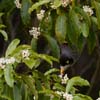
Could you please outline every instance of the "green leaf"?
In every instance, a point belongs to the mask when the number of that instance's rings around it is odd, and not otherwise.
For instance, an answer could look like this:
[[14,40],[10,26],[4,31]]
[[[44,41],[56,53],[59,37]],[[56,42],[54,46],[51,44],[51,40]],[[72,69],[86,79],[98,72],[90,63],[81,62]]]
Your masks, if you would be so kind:
[[53,5],[53,6],[55,9],[61,6],[62,3],[61,0],[54,0]]
[[3,28],[7,27],[6,26],[2,24],[0,24],[0,29]]
[[90,33],[88,37],[88,47],[89,53],[93,53],[92,52],[94,49],[96,45],[96,36],[94,32],[90,32]]
[[31,17],[30,19],[30,14],[28,12],[29,7],[31,6],[31,2],[28,0],[22,0],[21,15],[21,17],[24,24],[27,25],[29,24]]
[[27,50],[32,48],[28,45],[20,45],[16,48],[15,48],[11,55],[14,56],[19,56],[19,55],[22,50]]
[[21,92],[19,88],[15,85],[13,89],[13,92],[14,100],[22,100]]
[[93,24],[98,25],[97,18],[93,16],[92,15],[91,19],[93,23]]
[[61,57],[60,56],[60,49],[58,45],[56,40],[52,37],[48,35],[45,35],[46,38],[52,51],[52,55],[57,58]]
[[[8,84],[3,84],[3,88],[2,86],[3,90],[0,96],[0,100],[11,100],[13,99],[13,93],[12,88],[7,85]],[[1,98],[2,98],[3,99],[1,99]]]
[[78,39],[77,45],[76,46],[79,53],[81,53],[84,47],[85,43],[85,39],[82,34],[81,34]]
[[5,13],[0,13],[0,17],[2,17],[4,14]]
[[[39,94],[44,94],[45,97],[41,96],[43,97],[40,98],[44,97],[43,98],[42,100],[50,100],[51,96],[53,96],[52,100],[62,100],[57,98],[60,96],[58,95],[53,91],[49,89],[45,89],[41,91],[39,91]],[[49,98],[47,98],[48,95]],[[38,99],[40,100],[42,99]]]
[[37,39],[33,38],[32,37],[31,44],[32,50],[37,51]]
[[81,31],[84,37],[88,37],[89,33],[89,28],[87,24],[87,23],[84,22],[80,24],[81,26]]
[[25,82],[28,87],[30,92],[33,94],[34,94],[35,98],[35,100],[38,100],[38,95],[35,85],[35,81],[32,77],[23,75],[22,78],[24,82]]
[[51,65],[53,64],[53,61],[59,62],[57,61],[59,60],[51,56],[43,54],[39,54],[38,57],[46,61]]
[[43,91],[39,91],[39,93],[43,93],[44,95],[44,93],[49,94],[57,94],[53,91],[48,89],[44,89]]
[[80,21],[78,14],[76,13],[74,9],[71,9],[69,13],[69,17],[71,22],[71,24],[75,34],[78,36],[79,36],[81,32]]
[[65,41],[66,36],[67,26],[66,21],[67,19],[65,14],[62,14],[58,16],[56,22],[55,31],[57,39],[59,42],[60,43],[66,42]]
[[28,12],[30,13],[36,9],[40,6],[41,6],[50,2],[52,0],[40,0],[40,1],[34,4],[33,4],[31,8],[29,8]]
[[13,87],[14,83],[13,73],[13,69],[12,66],[9,65],[8,64],[4,70],[4,75],[6,83],[11,87]]
[[70,20],[70,17],[68,17],[67,22],[67,35],[66,33],[68,40],[69,38],[70,43],[76,45],[78,40],[78,36],[75,32],[73,28],[73,26]]
[[53,22],[54,18],[54,17],[51,16],[51,13],[49,16],[49,12],[46,12],[44,17],[41,21],[40,23],[41,31],[43,34],[48,34],[52,35],[54,31],[53,23],[55,22]]
[[38,65],[39,67],[40,61],[39,59],[34,60],[36,59],[28,59],[30,60],[25,60],[24,62],[31,70],[34,66],[36,68]]
[[51,58],[50,60],[49,56],[41,54],[39,54],[39,57],[42,59],[46,61],[51,65],[53,64]]
[[78,39],[81,33],[81,29],[79,16],[78,15],[74,10],[75,9],[71,9],[69,13],[69,16],[67,16],[67,36],[69,40],[72,44],[77,45]]
[[6,10],[3,12],[8,12],[13,8],[15,7],[14,1],[12,0],[4,0],[0,1],[0,12],[2,13],[3,10]]
[[100,30],[100,3],[96,1],[94,1],[93,4],[96,10],[97,21],[98,23],[98,27]]
[[56,89],[61,91],[65,91],[65,87],[58,83],[56,83],[54,84],[54,88],[56,88]]
[[8,40],[8,36],[6,32],[5,31],[0,29],[0,33],[4,36],[4,40],[7,41]]
[[37,89],[38,91],[42,90],[41,80],[38,80],[38,76],[36,80],[35,78],[36,82]]
[[66,88],[66,92],[69,93],[67,92],[71,92],[71,90],[72,90],[74,86],[89,86],[89,82],[86,80],[78,76],[76,77],[74,77],[69,80],[68,81]]
[[88,27],[92,26],[91,25],[91,21],[89,16],[83,9],[78,7],[74,7],[75,12],[80,15],[81,18],[79,19],[83,18],[82,21],[85,21],[83,22],[87,23]]
[[94,100],[92,98],[86,95],[80,94],[76,94],[73,96],[73,100]]
[[[79,36],[77,35],[77,33],[74,31],[74,34],[76,33],[77,37],[75,35],[73,36],[73,34],[70,35],[70,34],[68,34],[69,36],[73,38],[71,40],[74,39],[74,41],[71,42],[74,42],[75,40],[74,37],[76,37],[76,39],[77,40],[75,44],[79,52],[81,52],[84,46],[85,42],[84,42],[86,37],[87,38],[89,36],[89,29],[91,25],[91,21],[90,18],[86,12],[84,12],[84,10],[82,8],[79,8],[79,7],[74,7],[74,11],[75,11],[77,18],[77,20],[79,20],[77,21],[79,23],[79,31],[81,34],[79,34]],[[74,29],[74,26],[73,25],[71,25],[73,29],[72,30]],[[70,22],[70,24],[74,22]],[[71,33],[69,32],[69,33]],[[78,21],[79,21],[79,22]],[[78,27],[78,26],[77,27]],[[70,29],[71,30],[71,29]],[[73,31],[72,31],[73,32]]]
[[60,71],[59,70],[55,68],[53,68],[49,70],[44,73],[45,76],[46,74],[46,76],[51,74],[52,73]]
[[10,55],[16,48],[20,41],[19,39],[14,39],[10,44],[7,49],[5,55],[6,57]]
[[61,83],[61,78],[57,76],[59,75],[54,74],[51,74],[50,77],[52,77],[52,78],[55,82],[56,83]]
[[12,99],[8,97],[5,95],[1,95],[0,93],[0,99],[2,100],[7,99],[5,100],[10,100]]

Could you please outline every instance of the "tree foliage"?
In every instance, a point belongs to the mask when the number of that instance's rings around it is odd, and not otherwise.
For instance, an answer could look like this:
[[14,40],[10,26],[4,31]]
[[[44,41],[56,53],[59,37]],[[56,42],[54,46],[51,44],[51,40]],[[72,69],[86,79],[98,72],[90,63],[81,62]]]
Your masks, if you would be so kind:
[[[87,93],[92,93],[93,86],[97,84],[97,87],[100,80],[97,78],[100,70],[99,66],[100,66],[99,38],[100,38],[99,32],[100,26],[100,0],[0,0],[0,40],[1,44],[0,46],[2,49],[0,55],[1,56],[0,61],[0,100],[67,100],[67,96],[71,95],[74,100],[94,100],[91,98],[99,98],[96,96],[89,96],[79,89],[83,87],[87,87],[90,89],[86,89]],[[66,83],[67,84],[62,84],[63,76],[59,77],[60,70],[55,68],[54,63],[60,63],[61,48],[59,47],[64,44],[68,44],[72,51],[79,55],[75,59],[74,64],[69,67],[75,69],[74,65],[81,60],[81,56],[84,51],[87,50],[85,53],[91,58],[94,57],[92,65],[88,65],[88,67],[83,64],[85,66],[81,70],[78,76],[74,76],[77,74],[68,75],[71,77]],[[38,69],[42,66],[42,70],[49,69],[44,72]],[[83,79],[80,75],[82,75],[88,80]],[[90,74],[87,70],[91,67]],[[85,70],[88,75],[84,76]],[[66,93],[66,97],[62,96]],[[86,61],[82,59],[83,63]],[[92,75],[87,78],[89,74]],[[76,71],[74,70],[73,74]],[[97,79],[97,83],[95,82]],[[98,93],[95,94],[98,95]]]

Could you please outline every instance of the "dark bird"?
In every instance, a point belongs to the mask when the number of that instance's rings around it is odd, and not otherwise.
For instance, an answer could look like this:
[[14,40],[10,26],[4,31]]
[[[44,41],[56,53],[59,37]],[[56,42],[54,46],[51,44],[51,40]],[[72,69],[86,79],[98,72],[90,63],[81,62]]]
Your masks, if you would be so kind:
[[68,45],[69,44],[65,43],[61,45],[60,48],[60,71],[61,75],[63,75],[66,69],[70,66],[71,66],[72,63],[73,65],[74,59],[74,58],[72,50]]

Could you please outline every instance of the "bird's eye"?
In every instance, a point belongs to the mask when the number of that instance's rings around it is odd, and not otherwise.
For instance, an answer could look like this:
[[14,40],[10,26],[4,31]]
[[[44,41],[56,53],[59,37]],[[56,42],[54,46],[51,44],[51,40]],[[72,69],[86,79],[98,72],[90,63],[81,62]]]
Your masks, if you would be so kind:
[[69,64],[69,60],[68,61],[67,59],[66,64]]

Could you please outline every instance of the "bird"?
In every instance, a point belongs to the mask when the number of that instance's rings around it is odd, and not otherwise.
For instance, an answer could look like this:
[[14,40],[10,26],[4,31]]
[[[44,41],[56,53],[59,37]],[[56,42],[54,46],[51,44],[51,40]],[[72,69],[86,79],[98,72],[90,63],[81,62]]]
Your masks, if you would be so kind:
[[60,45],[60,61],[59,59],[60,63],[60,75],[61,73],[62,77],[67,69],[68,68],[74,63],[74,58],[72,49],[69,47],[68,43],[62,43],[64,44]]

